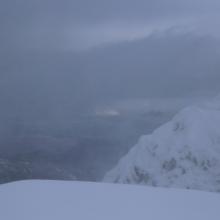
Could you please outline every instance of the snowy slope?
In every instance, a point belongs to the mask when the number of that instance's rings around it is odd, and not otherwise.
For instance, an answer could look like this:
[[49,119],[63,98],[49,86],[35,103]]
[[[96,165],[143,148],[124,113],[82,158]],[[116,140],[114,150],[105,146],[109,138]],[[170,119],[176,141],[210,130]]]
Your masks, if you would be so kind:
[[44,181],[23,181],[0,186],[0,219],[5,220],[131,220],[138,219],[161,220],[209,220],[219,220],[220,212],[219,206],[220,202],[220,195],[218,194],[204,192],[154,188],[140,186],[118,185],[113,184],[72,182]]
[[104,179],[105,182],[131,183],[136,184],[144,184],[156,186],[187,188],[211,191],[220,191],[220,96],[208,102],[186,108],[179,113],[169,122],[159,128],[149,135],[142,136],[138,142],[125,157],[120,160],[118,164],[114,169],[107,173]]

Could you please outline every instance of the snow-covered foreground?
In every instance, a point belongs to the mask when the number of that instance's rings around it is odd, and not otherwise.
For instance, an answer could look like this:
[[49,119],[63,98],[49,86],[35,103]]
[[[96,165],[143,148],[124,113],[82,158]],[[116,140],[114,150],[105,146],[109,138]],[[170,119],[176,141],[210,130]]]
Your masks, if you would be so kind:
[[67,182],[57,181],[21,181],[0,186],[0,219],[5,220],[96,220],[131,220],[138,219],[161,220],[216,220],[220,220],[220,194],[185,190],[164,189],[141,186],[122,185],[98,183]]

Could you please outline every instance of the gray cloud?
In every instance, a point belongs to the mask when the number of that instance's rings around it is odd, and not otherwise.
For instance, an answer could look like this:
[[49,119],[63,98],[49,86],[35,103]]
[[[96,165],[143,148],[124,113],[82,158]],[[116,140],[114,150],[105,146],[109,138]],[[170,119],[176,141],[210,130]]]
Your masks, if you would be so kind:
[[3,46],[36,49],[48,47],[50,49],[56,47],[61,48],[63,47],[68,48],[83,47],[86,43],[90,46],[99,42],[114,41],[132,38],[147,34],[151,31],[166,27],[182,25],[192,28],[198,28],[204,32],[208,28],[210,32],[218,32],[216,27],[210,27],[210,21],[217,21],[220,4],[217,0],[208,1],[204,0],[169,0],[165,1],[157,0],[136,0],[114,0],[110,1],[96,0],[66,0],[62,1],[58,0],[41,0],[37,1],[23,0],[19,1],[13,0],[3,0],[0,4],[0,17],[2,33],[1,37],[4,42]]
[[174,98],[194,97],[204,95],[214,95],[218,90],[220,77],[219,72],[220,67],[219,62],[220,53],[219,42],[211,37],[199,37],[191,33],[185,34],[176,34],[172,32],[168,32],[161,35],[152,35],[144,39],[128,42],[112,44],[79,53],[61,52],[47,52],[42,53],[36,52],[20,54],[20,59],[15,55],[8,60],[4,67],[7,73],[2,75],[1,97],[8,113],[8,108],[12,111],[11,114],[20,112],[25,115],[40,114],[46,116],[70,115],[75,112],[79,112],[86,111],[93,108],[98,105],[108,104],[112,102],[131,99]]
[[36,1],[30,0],[2,0],[0,4],[0,44],[1,48],[0,57],[0,69],[1,73],[0,80],[0,99],[4,106],[1,110],[3,117],[6,113],[12,115],[30,115],[30,118],[42,116],[47,117],[62,115],[69,115],[75,112],[86,111],[100,104],[128,99],[142,99],[162,97],[166,98],[171,97],[179,98],[184,97],[213,95],[218,89],[220,63],[219,35],[217,25],[219,18],[218,12],[220,5],[219,1],[191,0],[170,0],[164,1],[156,0],[114,0],[110,1],[96,0],[64,1],[52,0],[40,0]]

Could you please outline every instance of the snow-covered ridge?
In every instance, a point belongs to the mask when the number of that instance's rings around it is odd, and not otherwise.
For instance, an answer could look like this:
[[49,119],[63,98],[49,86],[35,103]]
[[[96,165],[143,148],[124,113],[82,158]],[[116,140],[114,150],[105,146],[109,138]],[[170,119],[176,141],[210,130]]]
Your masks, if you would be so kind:
[[156,188],[113,184],[93,183],[53,181],[22,181],[3,185],[0,186],[0,207],[2,220],[93,220],[127,220],[142,219],[163,220],[167,219],[172,220],[209,220],[219,220],[220,212],[219,206],[220,202],[220,195],[213,193],[168,189],[162,189]]
[[185,108],[180,112],[169,122],[157,129],[150,135],[142,136],[138,142],[130,151],[126,156],[122,158],[114,169],[107,173],[103,180],[106,182],[116,182],[121,183],[144,184],[158,186],[169,187],[188,188],[211,191],[220,191],[220,96],[208,102]]

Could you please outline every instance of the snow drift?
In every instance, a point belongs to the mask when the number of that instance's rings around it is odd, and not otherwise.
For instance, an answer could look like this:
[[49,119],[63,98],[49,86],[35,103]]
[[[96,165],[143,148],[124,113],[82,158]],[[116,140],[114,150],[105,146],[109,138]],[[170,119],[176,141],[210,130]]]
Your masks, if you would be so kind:
[[185,108],[179,113],[169,122],[159,128],[149,135],[142,136],[136,145],[130,151],[126,156],[122,158],[114,169],[107,173],[103,180],[106,182],[128,183],[135,184],[142,184],[167,187],[187,188],[211,191],[220,191],[220,96],[209,102]]
[[219,206],[220,202],[220,198],[219,194],[212,193],[169,189],[152,188],[148,187],[97,183],[67,182],[57,181],[22,181],[0,186],[0,200],[1,220],[74,220],[132,220],[136,219],[171,220],[205,220],[209,219],[214,220],[219,220],[220,212]]

